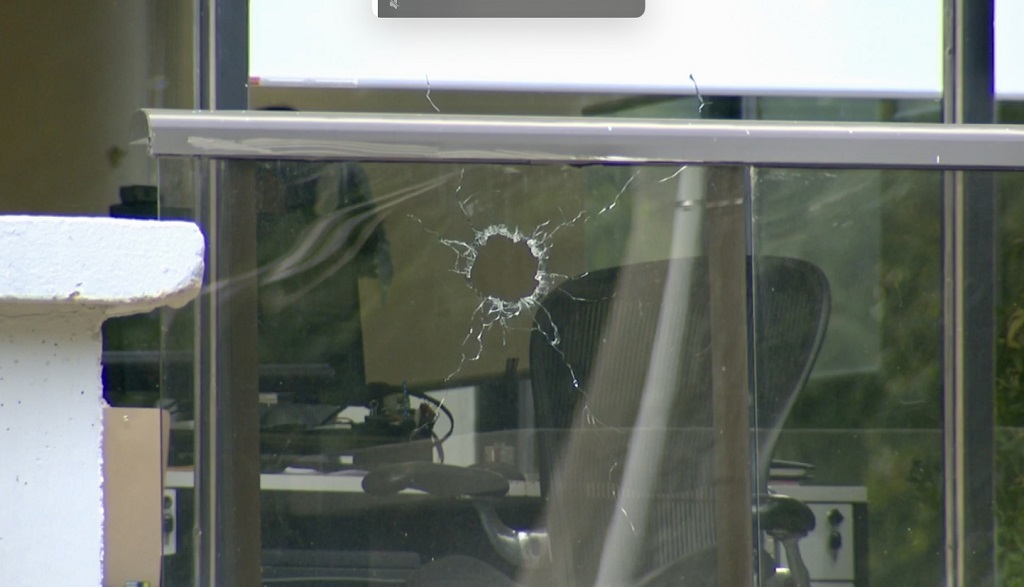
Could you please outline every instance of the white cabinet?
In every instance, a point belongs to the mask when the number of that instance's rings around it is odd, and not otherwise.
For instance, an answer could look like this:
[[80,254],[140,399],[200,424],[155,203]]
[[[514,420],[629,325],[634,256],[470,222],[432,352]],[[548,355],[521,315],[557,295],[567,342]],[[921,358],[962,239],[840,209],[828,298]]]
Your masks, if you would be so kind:
[[[807,504],[815,515],[816,523],[815,529],[800,541],[800,552],[808,569],[814,587],[856,587],[867,585],[867,492],[865,487],[780,485],[773,488],[776,492],[790,496]],[[780,545],[769,544],[769,548],[784,567],[785,557]]]

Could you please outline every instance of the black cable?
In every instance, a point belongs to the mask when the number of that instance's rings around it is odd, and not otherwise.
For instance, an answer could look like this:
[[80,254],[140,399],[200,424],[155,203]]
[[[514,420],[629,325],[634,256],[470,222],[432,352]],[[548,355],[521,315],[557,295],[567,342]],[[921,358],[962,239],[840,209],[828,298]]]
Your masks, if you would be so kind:
[[426,401],[434,406],[446,416],[449,421],[450,427],[446,434],[438,440],[438,444],[445,442],[453,434],[454,428],[454,418],[451,412],[442,402],[424,394],[419,392],[407,391],[408,395]]

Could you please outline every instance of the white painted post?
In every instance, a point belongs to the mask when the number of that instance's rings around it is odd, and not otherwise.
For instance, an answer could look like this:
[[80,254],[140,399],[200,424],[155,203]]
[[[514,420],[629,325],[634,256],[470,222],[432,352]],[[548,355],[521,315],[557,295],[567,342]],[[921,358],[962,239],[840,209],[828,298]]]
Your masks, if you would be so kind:
[[101,339],[99,326],[106,317],[144,312],[166,305],[180,307],[197,295],[202,282],[204,241],[199,229],[190,223],[70,217],[0,216],[0,585],[101,585],[103,552]]

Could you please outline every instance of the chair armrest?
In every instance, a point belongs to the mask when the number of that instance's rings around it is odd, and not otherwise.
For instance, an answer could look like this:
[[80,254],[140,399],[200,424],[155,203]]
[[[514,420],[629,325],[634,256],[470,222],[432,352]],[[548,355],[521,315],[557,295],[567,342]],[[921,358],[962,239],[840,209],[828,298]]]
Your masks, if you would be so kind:
[[795,498],[778,494],[763,495],[760,501],[754,508],[754,513],[757,517],[762,530],[774,538],[782,540],[792,537],[800,538],[812,532],[816,525],[815,517],[810,507]]
[[509,482],[501,475],[495,472],[479,468],[471,468],[423,462],[404,462],[379,466],[368,472],[362,482],[363,489],[366,493],[380,496],[391,495],[406,489],[417,489],[437,497],[484,496],[502,496],[509,492]]

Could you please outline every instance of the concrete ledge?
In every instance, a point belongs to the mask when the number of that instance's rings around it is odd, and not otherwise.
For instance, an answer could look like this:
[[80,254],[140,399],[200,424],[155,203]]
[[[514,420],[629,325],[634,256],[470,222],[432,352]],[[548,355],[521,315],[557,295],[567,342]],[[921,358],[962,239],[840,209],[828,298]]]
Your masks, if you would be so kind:
[[106,317],[143,312],[165,305],[176,307],[183,305],[197,294],[202,283],[204,239],[197,226],[188,222],[134,220],[106,218],[24,216],[0,216],[0,307],[3,312],[18,313],[16,306],[26,305],[69,306],[101,310]]
[[[104,515],[102,461],[101,323],[105,317],[143,312],[165,305],[181,306],[199,293],[203,272],[204,239],[196,226],[188,223],[95,218],[0,216],[0,471],[0,585],[102,585]],[[159,514],[161,502],[155,498],[152,509]]]

